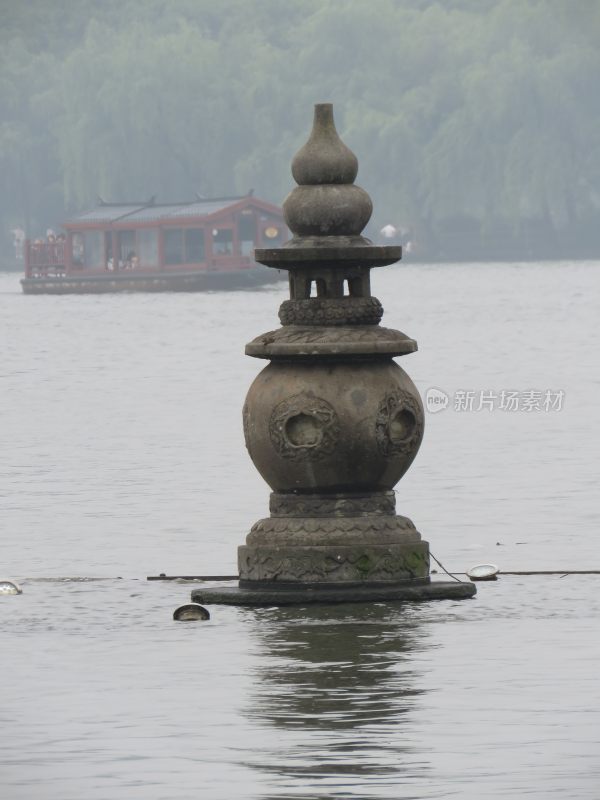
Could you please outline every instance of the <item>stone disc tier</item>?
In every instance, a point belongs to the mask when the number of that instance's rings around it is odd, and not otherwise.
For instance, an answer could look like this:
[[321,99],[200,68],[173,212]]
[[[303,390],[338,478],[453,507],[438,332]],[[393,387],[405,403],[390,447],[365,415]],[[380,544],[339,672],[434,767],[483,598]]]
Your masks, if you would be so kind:
[[[245,351],[247,355],[262,359],[311,358],[326,359],[342,357],[347,358],[368,356],[389,358],[408,354],[417,351],[417,342],[399,331],[374,325],[368,326],[351,326],[347,324],[337,327],[321,325],[309,326],[305,325],[290,325],[261,335],[246,345]],[[316,317],[320,313],[320,309],[314,312]]]
[[309,269],[322,265],[325,256],[329,265],[347,268],[354,267],[366,267],[371,268],[387,266],[395,263],[401,258],[402,250],[401,246],[376,246],[364,237],[321,236],[313,237],[294,238],[283,248],[255,249],[255,258],[257,262],[276,269]]

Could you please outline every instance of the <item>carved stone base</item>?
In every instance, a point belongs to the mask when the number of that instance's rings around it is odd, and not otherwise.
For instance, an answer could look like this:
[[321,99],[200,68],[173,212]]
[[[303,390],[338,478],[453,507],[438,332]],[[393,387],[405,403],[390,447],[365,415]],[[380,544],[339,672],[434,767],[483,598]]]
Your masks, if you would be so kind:
[[241,582],[249,585],[253,582],[283,583],[299,585],[374,584],[408,584],[429,579],[429,557],[428,544],[422,540],[412,521],[406,517],[395,514],[395,494],[391,491],[358,494],[354,493],[306,495],[273,492],[270,499],[271,516],[254,523],[244,545],[238,548],[238,567]]
[[390,586],[372,586],[324,588],[315,587],[295,588],[285,588],[275,585],[270,587],[262,585],[255,588],[237,587],[202,587],[192,591],[192,601],[208,605],[214,604],[257,607],[316,604],[403,601],[454,600],[472,598],[476,593],[475,584],[468,582],[451,582],[441,581],[431,582],[427,581],[418,585]]
[[282,582],[300,584],[375,583],[404,583],[427,578],[429,574],[429,555],[427,542],[415,541],[404,544],[379,544],[355,543],[351,545],[324,545],[242,546],[238,548],[239,579],[246,582],[255,581]]
[[320,517],[280,518],[272,517],[259,520],[252,528],[246,539],[246,544],[254,548],[280,546],[331,546],[338,547],[342,546],[403,545],[421,541],[421,536],[408,518],[396,515],[368,516],[359,517]]

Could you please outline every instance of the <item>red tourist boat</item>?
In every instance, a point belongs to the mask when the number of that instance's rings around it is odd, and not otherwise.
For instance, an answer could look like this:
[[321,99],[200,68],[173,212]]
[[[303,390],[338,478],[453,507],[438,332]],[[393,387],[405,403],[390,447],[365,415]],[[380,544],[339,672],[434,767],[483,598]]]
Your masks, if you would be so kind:
[[289,237],[281,209],[250,194],[245,196],[208,199],[199,198],[191,202],[172,204],[157,204],[154,199],[144,203],[113,204],[101,201],[95,209],[77,216],[64,223],[65,233],[50,241],[26,241],[24,250],[25,276],[21,281],[23,292],[30,294],[94,293],[122,291],[194,291],[207,289],[236,288],[272,282],[280,277],[277,271],[255,263],[253,253],[255,247],[278,247]]

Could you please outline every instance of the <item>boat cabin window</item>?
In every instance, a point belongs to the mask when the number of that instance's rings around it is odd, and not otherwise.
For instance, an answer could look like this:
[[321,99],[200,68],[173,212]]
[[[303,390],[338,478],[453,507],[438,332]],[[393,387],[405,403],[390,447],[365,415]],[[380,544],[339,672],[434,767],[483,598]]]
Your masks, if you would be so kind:
[[159,262],[158,245],[158,231],[155,229],[141,229],[137,231],[137,250],[140,266],[158,266]]
[[75,266],[87,268],[102,268],[104,265],[104,239],[102,231],[89,231],[82,233],[77,233],[73,234],[72,247],[72,261]]
[[191,229],[185,229],[185,246],[187,261],[187,263],[200,263],[205,260],[204,229],[189,228]]
[[83,267],[84,242],[82,234],[78,233],[74,233],[72,237],[72,251],[71,256],[73,265],[77,267]]
[[168,265],[175,265],[185,263],[184,250],[183,229],[168,229],[164,231],[164,241],[165,263]]
[[169,265],[202,263],[205,259],[204,234],[204,230],[199,228],[187,228],[183,229],[165,229],[164,236],[165,263]]
[[135,231],[131,230],[122,230],[118,232],[117,240],[118,244],[118,250],[119,266],[130,263],[136,254],[136,242]]
[[104,250],[107,269],[113,262],[112,233],[108,232],[104,232]]
[[212,247],[213,255],[231,255],[233,252],[233,231],[229,228],[224,228],[222,229],[213,229],[213,242]]
[[242,211],[238,220],[238,238],[241,256],[251,256],[255,247],[256,231],[256,222],[255,217],[251,210],[246,209]]

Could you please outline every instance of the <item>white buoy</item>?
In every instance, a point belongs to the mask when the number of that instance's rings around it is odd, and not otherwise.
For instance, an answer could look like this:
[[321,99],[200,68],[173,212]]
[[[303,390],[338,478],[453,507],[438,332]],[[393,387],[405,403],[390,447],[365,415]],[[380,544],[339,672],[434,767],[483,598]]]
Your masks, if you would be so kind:
[[173,614],[173,619],[177,621],[185,621],[210,620],[210,615],[208,610],[198,603],[189,603],[184,605],[183,605],[176,609]]
[[14,582],[8,581],[0,580],[0,595],[14,595],[21,594],[22,590],[20,586]]
[[496,580],[499,572],[499,567],[494,564],[482,564],[471,567],[467,572],[467,576],[473,581],[492,580]]

